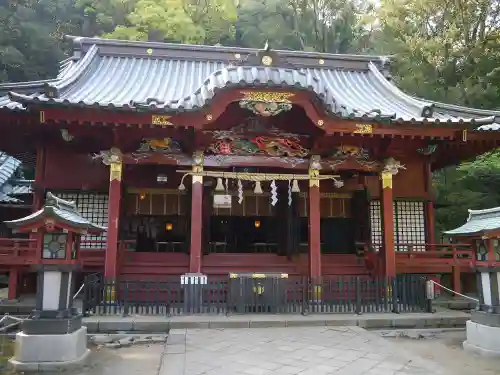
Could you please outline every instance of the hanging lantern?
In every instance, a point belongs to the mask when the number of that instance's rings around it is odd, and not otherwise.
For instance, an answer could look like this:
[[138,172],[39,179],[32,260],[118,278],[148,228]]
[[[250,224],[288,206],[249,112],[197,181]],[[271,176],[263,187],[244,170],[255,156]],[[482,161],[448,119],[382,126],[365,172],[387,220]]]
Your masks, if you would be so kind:
[[166,231],[171,231],[173,228],[173,224],[171,223],[167,223],[165,227]]
[[225,187],[224,187],[222,178],[217,178],[217,183],[215,189],[216,192],[223,192],[225,191]]
[[146,193],[142,192],[141,192],[139,196],[140,201],[141,200],[144,200],[146,197]]
[[261,224],[261,221],[259,220],[255,220],[254,223],[255,228],[260,228]]
[[254,189],[254,193],[257,194],[263,194],[262,187],[261,188],[261,183],[260,181],[256,181],[255,187]]
[[293,192],[291,193],[299,193],[300,191],[299,185],[297,180],[293,180],[292,187],[291,191]]
[[178,185],[178,190],[181,191],[187,190],[186,189],[186,188],[182,181],[181,182],[179,186]]

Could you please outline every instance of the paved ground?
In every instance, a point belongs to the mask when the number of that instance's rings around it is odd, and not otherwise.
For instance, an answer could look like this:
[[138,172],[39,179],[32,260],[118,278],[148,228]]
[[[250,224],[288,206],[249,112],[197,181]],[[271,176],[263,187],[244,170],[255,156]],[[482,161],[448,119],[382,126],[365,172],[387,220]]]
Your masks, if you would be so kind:
[[464,330],[459,331],[445,332],[434,334],[425,339],[410,339],[406,337],[397,337],[389,340],[393,343],[420,356],[425,359],[439,363],[456,375],[496,375],[500,374],[500,358],[485,358],[470,352],[465,352],[462,348],[462,343],[467,338]]
[[94,355],[93,366],[82,371],[77,375],[114,375],[118,373],[124,375],[205,375],[362,375],[456,375],[457,373],[441,366],[435,359],[422,357],[414,352],[404,350],[404,346],[358,327],[311,327],[307,328],[294,328],[183,330],[173,331],[166,345],[136,346],[112,351],[104,349]]
[[425,339],[410,339],[406,337],[382,338],[379,333],[369,332],[357,327],[312,327],[304,328],[232,329],[174,331],[168,344],[138,345],[116,350],[104,349],[94,350],[92,365],[70,375],[279,375],[473,375],[500,375],[500,359],[484,359],[461,349],[461,343],[465,336],[463,331],[441,333]]

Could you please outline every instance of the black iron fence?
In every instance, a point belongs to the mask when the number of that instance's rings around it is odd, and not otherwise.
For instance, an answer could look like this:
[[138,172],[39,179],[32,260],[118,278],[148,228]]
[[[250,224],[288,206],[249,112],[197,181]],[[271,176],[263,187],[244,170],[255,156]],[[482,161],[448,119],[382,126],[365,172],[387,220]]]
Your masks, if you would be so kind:
[[357,276],[340,276],[324,277],[320,280],[301,278],[268,277],[258,274],[245,277],[212,278],[198,284],[183,284],[180,278],[156,281],[105,280],[95,276],[85,279],[83,310],[86,315],[159,315],[212,314],[278,313],[332,313],[415,312],[427,310],[425,278],[417,275],[403,275],[388,279]]

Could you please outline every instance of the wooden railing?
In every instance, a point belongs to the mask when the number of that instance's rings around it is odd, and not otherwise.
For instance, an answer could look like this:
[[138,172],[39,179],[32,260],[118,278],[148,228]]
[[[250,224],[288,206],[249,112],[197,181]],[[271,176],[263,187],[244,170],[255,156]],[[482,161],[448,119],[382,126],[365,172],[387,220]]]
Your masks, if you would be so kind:
[[36,263],[36,253],[37,243],[36,239],[8,238],[0,238],[0,265],[6,264],[13,265],[28,265]]
[[429,264],[456,265],[474,265],[475,261],[473,248],[468,244],[396,244],[396,249],[405,249],[404,251],[400,250],[396,252],[396,264]]
[[[471,245],[463,244],[405,244],[397,243],[394,248],[406,251],[396,251],[396,265],[450,265],[471,266],[487,264],[474,260],[474,252]],[[0,265],[28,265],[37,263],[36,252],[37,244],[35,239],[5,238],[0,238]],[[84,267],[103,267],[105,259],[106,241],[98,240],[82,240],[80,247],[80,255]],[[368,269],[375,269],[380,266],[380,254],[373,251],[369,245],[358,243],[357,248],[358,256],[364,257]],[[119,241],[119,266],[124,263],[128,248],[133,241]]]

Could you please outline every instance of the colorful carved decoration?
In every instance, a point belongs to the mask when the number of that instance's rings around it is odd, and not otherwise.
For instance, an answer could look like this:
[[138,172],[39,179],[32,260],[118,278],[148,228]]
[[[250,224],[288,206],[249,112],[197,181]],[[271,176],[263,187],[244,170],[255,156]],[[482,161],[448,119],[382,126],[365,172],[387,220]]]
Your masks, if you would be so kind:
[[278,92],[267,92],[247,91],[241,93],[245,96],[243,98],[239,103],[241,107],[250,110],[256,115],[268,117],[273,116],[285,111],[289,111],[292,107],[292,102],[288,99],[294,96],[294,93]]
[[334,157],[342,159],[351,158],[369,159],[368,151],[362,148],[355,146],[346,145],[342,145],[337,148],[337,150],[332,157]]
[[212,135],[214,142],[208,147],[207,151],[214,154],[221,155],[264,155],[278,157],[304,157],[309,154],[309,150],[300,145],[300,138],[306,138],[297,134],[284,132],[274,127],[265,127],[256,116],[247,120],[247,122],[234,127],[229,130],[220,130],[206,131],[204,132]]
[[260,136],[253,138],[246,138],[230,135],[219,140],[216,140],[213,144],[209,146],[208,151],[215,154],[230,155],[260,155],[258,154],[272,156],[305,157],[310,152],[303,147],[296,141],[290,139]]
[[330,159],[326,162],[329,164],[330,168],[334,169],[348,160],[353,160],[369,170],[374,170],[379,167],[379,163],[376,161],[370,160],[370,156],[368,150],[357,146],[345,145],[340,145]]
[[432,154],[436,151],[438,145],[436,144],[432,144],[434,145],[429,145],[426,147],[417,149],[417,152],[425,156],[428,156]]
[[179,142],[170,138],[164,138],[160,139],[143,139],[139,147],[136,152],[148,152],[169,153],[181,153],[182,149]]

